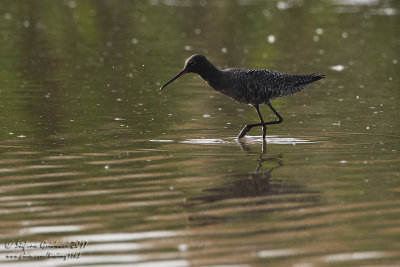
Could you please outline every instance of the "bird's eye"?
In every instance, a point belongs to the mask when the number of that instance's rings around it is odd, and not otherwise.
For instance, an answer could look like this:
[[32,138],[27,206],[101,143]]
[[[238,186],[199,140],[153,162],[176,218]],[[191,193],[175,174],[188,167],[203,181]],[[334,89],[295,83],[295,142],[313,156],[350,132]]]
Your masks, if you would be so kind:
[[193,60],[189,62],[189,65],[193,66],[197,63],[195,62],[197,61]]

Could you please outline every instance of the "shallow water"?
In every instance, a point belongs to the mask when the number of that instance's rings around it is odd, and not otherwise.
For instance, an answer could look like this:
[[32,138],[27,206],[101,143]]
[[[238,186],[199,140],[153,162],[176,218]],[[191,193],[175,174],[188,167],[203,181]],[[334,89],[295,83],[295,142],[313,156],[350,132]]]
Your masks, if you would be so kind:
[[[326,266],[397,266],[400,262],[399,84],[400,6],[393,1],[85,1],[3,1],[0,16],[0,138],[0,240],[0,266],[32,266],[34,261],[40,261],[40,266]],[[284,118],[283,124],[268,127],[266,142],[262,142],[261,129],[254,129],[239,142],[235,138],[245,123],[257,122],[257,114],[251,107],[234,102],[212,91],[196,75],[186,75],[160,92],[158,88],[180,70],[186,57],[195,53],[203,53],[219,67],[249,67],[266,68],[291,73],[322,72],[328,77],[294,95],[271,102]],[[262,107],[265,119],[275,119],[268,107]]]

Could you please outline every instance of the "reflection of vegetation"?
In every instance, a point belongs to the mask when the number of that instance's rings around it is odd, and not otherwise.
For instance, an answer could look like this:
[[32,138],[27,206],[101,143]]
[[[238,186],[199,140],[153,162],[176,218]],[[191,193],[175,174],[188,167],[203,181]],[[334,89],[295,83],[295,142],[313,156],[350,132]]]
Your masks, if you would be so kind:
[[[8,137],[9,132],[21,133],[45,140],[50,136],[79,131],[84,134],[93,129],[114,123],[113,118],[124,118],[131,134],[136,136],[151,130],[153,135],[159,136],[170,124],[165,115],[169,113],[177,113],[181,107],[198,106],[202,110],[217,109],[221,103],[217,101],[200,101],[196,94],[209,94],[209,91],[170,90],[167,104],[163,95],[156,92],[159,81],[163,81],[181,67],[182,60],[194,52],[207,53],[220,67],[229,66],[264,67],[289,72],[306,72],[315,71],[315,57],[321,67],[340,63],[347,64],[349,56],[344,50],[336,51],[338,46],[353,47],[348,51],[353,59],[361,56],[359,73],[367,73],[361,68],[372,69],[377,66],[380,55],[368,56],[370,50],[361,44],[357,34],[366,42],[374,44],[375,51],[385,51],[385,58],[395,58],[394,42],[388,42],[386,38],[396,26],[396,19],[369,18],[368,24],[363,16],[350,16],[333,12],[328,3],[317,1],[306,1],[303,7],[296,7],[284,11],[276,9],[276,2],[252,2],[248,5],[239,5],[240,1],[210,1],[204,6],[194,1],[190,6],[169,6],[160,1],[59,1],[43,0],[39,1],[2,1],[2,17],[0,21],[0,30],[3,36],[0,42],[1,114],[8,114],[0,117],[2,126],[0,136]],[[238,107],[227,100],[220,100],[225,101],[224,112],[233,115]],[[313,41],[316,27],[326,28],[326,32],[317,43]],[[265,38],[271,34],[277,37],[276,44],[269,44]],[[387,66],[380,64],[380,73],[391,73]],[[349,36],[345,41],[340,37],[343,31],[349,32]],[[352,32],[353,25],[359,25],[363,30]],[[227,48],[228,54],[220,53],[223,47]],[[324,54],[322,63],[318,50]],[[185,47],[191,47],[192,51],[185,51]],[[319,67],[318,71],[325,71]]]

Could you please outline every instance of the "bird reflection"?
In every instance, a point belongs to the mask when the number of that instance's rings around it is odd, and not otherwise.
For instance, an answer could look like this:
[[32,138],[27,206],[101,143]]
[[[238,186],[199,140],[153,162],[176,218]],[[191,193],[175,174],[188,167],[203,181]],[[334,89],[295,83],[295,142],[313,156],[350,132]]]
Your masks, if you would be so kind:
[[[255,170],[250,172],[231,174],[226,174],[222,178],[224,182],[218,186],[203,189],[200,196],[187,198],[183,204],[183,208],[190,212],[187,219],[191,224],[200,225],[207,225],[226,222],[239,219],[244,220],[249,220],[258,219],[263,216],[267,216],[272,212],[288,211],[293,209],[304,208],[315,205],[319,198],[318,192],[309,190],[303,185],[287,183],[282,179],[272,177],[273,171],[283,167],[283,154],[266,157],[266,145],[264,140],[260,154],[252,153],[250,147],[243,141],[239,142],[241,149],[250,155],[256,155],[257,163]],[[230,201],[222,202],[229,199],[235,199],[234,204]],[[272,197],[275,195],[283,195],[283,197]],[[247,206],[249,209],[242,209]],[[211,204],[221,202],[216,205]]]
[[[275,194],[279,194],[279,192],[295,189],[296,186],[288,186],[273,182],[280,182],[271,178],[272,171],[283,166],[281,159],[281,155],[264,159],[262,154],[260,154],[255,171],[247,173],[231,174],[226,176],[234,179],[235,180],[224,184],[220,187],[204,189],[204,192],[211,192],[216,193],[211,195],[196,198],[196,200],[205,203],[213,202],[225,199],[234,198],[252,197]],[[276,166],[270,168],[266,171],[261,171],[262,166],[265,161],[274,162]]]
[[[272,178],[272,172],[277,169],[283,167],[283,155],[279,154],[271,157],[266,157],[266,145],[264,140],[261,153],[258,155],[256,168],[253,172],[232,174],[228,174],[223,177],[233,178],[218,187],[203,189],[203,192],[209,192],[213,193],[202,196],[188,199],[185,206],[191,206],[201,204],[214,202],[226,199],[237,198],[246,198],[282,194],[306,193],[310,193],[305,190],[304,186],[293,184],[282,183],[282,179],[276,179]],[[240,144],[242,150],[251,153],[250,149],[245,142],[241,141]],[[271,166],[267,170],[263,170],[263,165],[267,165]]]
[[[238,139],[236,140],[240,147],[242,151],[250,152],[250,148],[248,144],[242,139]],[[264,137],[262,140],[262,148],[261,153],[264,154],[266,153],[266,141]]]

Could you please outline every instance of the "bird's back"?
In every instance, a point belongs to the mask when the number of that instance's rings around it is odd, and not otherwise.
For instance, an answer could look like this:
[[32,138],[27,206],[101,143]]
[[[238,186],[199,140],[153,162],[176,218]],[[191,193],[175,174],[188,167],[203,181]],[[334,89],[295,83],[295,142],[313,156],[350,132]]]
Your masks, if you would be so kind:
[[214,85],[210,84],[210,85],[223,94],[237,101],[252,104],[259,104],[266,103],[271,99],[282,96],[294,94],[307,86],[313,82],[324,78],[324,76],[318,73],[300,75],[286,74],[274,71],[259,69],[247,69],[232,68],[223,70],[222,69],[221,82]]

